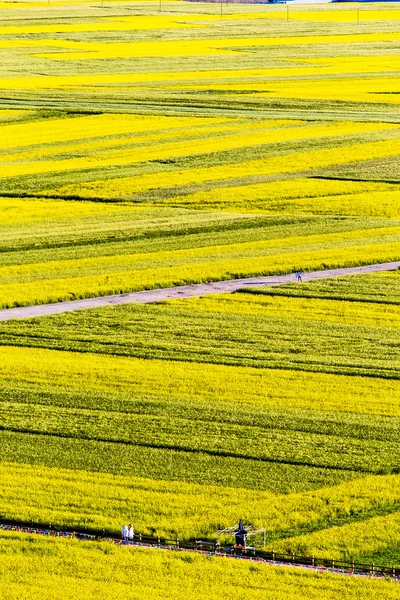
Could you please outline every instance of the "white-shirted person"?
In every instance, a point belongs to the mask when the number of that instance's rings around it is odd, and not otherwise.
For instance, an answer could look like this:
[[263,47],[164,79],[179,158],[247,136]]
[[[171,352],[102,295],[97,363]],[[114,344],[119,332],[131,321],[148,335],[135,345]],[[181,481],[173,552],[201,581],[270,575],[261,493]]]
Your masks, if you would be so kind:
[[134,534],[134,529],[132,524],[129,524],[128,529],[127,527],[127,532],[128,540],[131,542],[133,542]]
[[122,539],[123,541],[127,541],[128,537],[128,527],[127,525],[123,525],[122,528]]

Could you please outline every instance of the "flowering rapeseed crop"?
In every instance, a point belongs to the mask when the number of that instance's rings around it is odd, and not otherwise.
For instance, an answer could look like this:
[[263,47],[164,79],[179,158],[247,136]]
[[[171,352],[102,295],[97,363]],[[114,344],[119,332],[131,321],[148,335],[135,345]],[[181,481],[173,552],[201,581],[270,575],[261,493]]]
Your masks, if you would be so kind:
[[[0,89],[4,108],[0,112],[0,306],[31,304],[185,283],[400,259],[398,78],[400,62],[392,47],[400,38],[399,10],[356,10],[340,6],[281,10],[277,7],[173,3],[135,3],[110,2],[103,8],[72,0],[65,2],[2,3]],[[137,529],[186,537],[213,537],[218,526],[230,526],[240,518],[267,528],[269,548],[388,563],[398,562],[399,444],[399,274],[296,285],[159,305],[122,307],[0,325],[1,513],[11,517],[119,529],[122,522],[133,517]],[[8,597],[95,597],[186,598],[233,596],[240,590],[246,598],[391,598],[398,591],[382,582],[286,572],[193,557],[123,553],[109,546],[89,547],[48,540],[29,542],[7,534],[0,543]],[[133,580],[134,593],[124,584]]]
[[[290,570],[221,558],[193,555],[189,553],[160,552],[156,550],[142,549],[129,550],[114,548],[107,541],[96,544],[74,540],[50,539],[33,539],[23,534],[3,532],[0,539],[0,550],[3,555],[2,567],[4,571],[0,592],[12,600],[28,590],[30,597],[43,600],[58,600],[63,599],[85,600],[90,597],[99,596],[115,600],[145,597],[151,600],[173,600],[182,597],[192,600],[202,599],[213,600],[225,595],[231,598],[241,592],[248,600],[262,600],[272,593],[276,600],[308,600],[312,597],[325,600],[358,600],[361,593],[363,600],[374,600],[378,597],[393,600],[398,596],[397,585],[383,580],[372,580]],[[59,586],[60,579],[65,580],[65,572],[71,570],[66,586]]]
[[[11,463],[5,463],[0,466],[1,477],[7,492],[2,498],[3,513],[7,516],[62,525],[76,525],[110,529],[119,532],[121,522],[133,518],[138,530],[168,537],[193,538],[200,535],[212,539],[215,535],[215,522],[227,527],[241,517],[267,529],[268,545],[273,549],[279,548],[291,551],[290,544],[296,544],[295,534],[309,530],[314,532],[307,539],[315,544],[325,535],[326,547],[315,548],[315,554],[325,554],[328,548],[338,554],[333,542],[329,543],[329,536],[333,539],[336,531],[342,531],[342,551],[360,559],[364,550],[364,542],[357,543],[354,537],[350,540],[350,535],[358,529],[368,533],[369,519],[359,522],[361,516],[396,509],[400,499],[400,476],[368,476],[334,486],[293,494],[276,494],[266,491],[147,479],[131,476],[128,481],[126,477]],[[375,542],[382,545],[391,543],[391,537],[396,538],[398,530],[377,533]],[[346,522],[346,518],[350,523],[341,529],[330,526],[336,522]],[[396,516],[379,518],[383,522],[395,521]],[[297,554],[306,538],[304,534],[296,549]],[[346,532],[351,546],[346,544]]]

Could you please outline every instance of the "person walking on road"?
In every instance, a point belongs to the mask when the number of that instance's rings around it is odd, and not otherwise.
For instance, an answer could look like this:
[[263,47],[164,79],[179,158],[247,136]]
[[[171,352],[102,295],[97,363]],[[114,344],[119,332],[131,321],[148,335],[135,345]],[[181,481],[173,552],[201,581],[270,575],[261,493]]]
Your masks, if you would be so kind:
[[300,270],[299,270],[295,272],[296,281],[298,282],[302,282],[302,273],[304,273]]

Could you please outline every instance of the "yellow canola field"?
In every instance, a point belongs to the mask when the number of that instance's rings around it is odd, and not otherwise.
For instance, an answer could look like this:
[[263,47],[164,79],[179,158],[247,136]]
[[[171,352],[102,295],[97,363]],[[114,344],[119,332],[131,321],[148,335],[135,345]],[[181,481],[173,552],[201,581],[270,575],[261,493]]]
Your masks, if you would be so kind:
[[[0,8],[5,9],[32,9],[45,7],[49,8],[49,1],[42,1],[30,0],[26,1],[22,0],[7,0],[0,2]],[[50,7],[62,7],[72,5],[79,5],[92,4],[92,0],[51,0]],[[108,3],[125,3],[127,0],[107,0]],[[140,3],[144,2],[149,3],[156,3],[158,6],[158,0],[140,0]],[[177,2],[181,0],[168,0],[168,2]]]
[[[86,198],[96,197],[107,198],[115,198],[128,196],[137,193],[168,187],[180,186],[248,177],[284,174],[318,169],[329,166],[369,160],[400,155],[400,147],[397,138],[384,141],[369,142],[333,148],[328,148],[292,153],[271,158],[193,169],[177,170],[172,172],[123,178],[102,180],[89,183],[75,184],[68,185],[46,191],[46,195],[74,195]],[[68,161],[61,161],[50,163],[28,164],[14,167],[23,171],[27,169],[33,172],[44,169],[48,171],[55,170],[60,170],[60,163],[71,168],[83,168],[94,165],[87,160],[72,159]],[[130,159],[115,159],[113,164],[127,164]],[[171,152],[163,154],[159,149],[158,158],[177,155]],[[353,127],[345,125],[345,129],[349,134]],[[104,166],[113,163],[100,160]],[[8,167],[8,176],[14,172]],[[190,197],[185,197],[185,201],[190,201]]]
[[400,213],[399,190],[394,187],[385,191],[367,191],[362,193],[346,194],[339,196],[333,196],[319,197],[317,202],[312,198],[303,198],[284,201],[277,201],[270,206],[267,210],[275,213],[302,214],[332,214],[336,215],[399,218]]
[[240,293],[241,294],[209,296],[201,298],[193,298],[182,301],[170,301],[173,305],[190,308],[195,310],[228,314],[262,315],[266,318],[287,319],[293,318],[297,321],[309,321],[327,323],[336,323],[358,326],[400,328],[400,312],[398,306],[394,305],[363,302],[343,302],[337,300],[256,295]]
[[270,544],[267,547],[278,552],[292,552],[298,555],[315,556],[324,556],[328,553],[330,558],[338,559],[343,558],[348,560],[360,554],[366,556],[376,554],[391,547],[398,548],[400,541],[400,513],[396,512],[385,516],[379,516],[360,522],[330,528],[307,535],[302,535]]
[[[333,123],[329,125],[320,125],[293,129],[269,130],[226,136],[209,137],[197,145],[191,139],[163,145],[155,144],[146,148],[110,150],[101,154],[91,153],[83,157],[33,162],[29,162],[30,153],[24,154],[0,155],[0,177],[8,178],[39,173],[47,173],[75,169],[98,168],[116,165],[125,165],[155,160],[175,158],[254,146],[256,144],[265,144],[304,139],[335,136],[385,129],[398,128],[398,125],[366,124],[359,124],[349,127],[347,123]],[[322,150],[284,156],[275,161],[269,158],[261,173],[277,173],[294,170],[285,166],[293,162],[298,166],[305,154],[309,155],[312,167],[349,162],[348,155],[349,151],[354,160],[361,160],[360,154],[370,159],[396,155],[400,152],[397,138],[390,140],[353,145],[338,149]],[[78,139],[81,130],[72,128],[66,135],[69,139]],[[225,167],[210,167],[210,172],[218,168],[226,174],[233,168]],[[46,140],[47,127],[42,129],[40,134],[42,143]],[[60,139],[60,133],[50,131],[50,136]],[[123,123],[114,127],[114,131],[122,129],[127,126]],[[240,176],[235,169],[235,177]],[[10,139],[9,144],[16,144]],[[313,161],[315,154],[318,158]],[[343,159],[347,153],[347,160]],[[261,174],[258,168],[257,174]],[[21,133],[26,136],[26,132]]]
[[[74,267],[67,261],[34,265],[29,269],[1,268],[2,283],[0,285],[0,304],[5,307],[54,302],[80,298],[109,295],[189,283],[199,283],[235,277],[254,276],[292,271],[300,264],[307,270],[348,266],[360,264],[390,262],[400,260],[400,241],[386,243],[354,246],[341,248],[289,253],[283,256],[277,253],[267,258],[260,252],[258,256],[240,257],[234,256],[216,259],[210,255],[202,260],[175,260],[175,256],[167,263],[167,257],[158,264],[140,264],[133,258],[127,257],[124,265],[115,259],[116,265],[105,266],[104,261],[100,260],[90,268],[78,264]],[[81,269],[87,271],[85,275],[79,273]],[[26,272],[18,275],[17,270]],[[349,252],[351,247],[351,259]]]
[[83,361],[79,353],[35,348],[24,348],[1,346],[0,351],[0,380],[24,383],[28,382],[55,385],[68,388],[108,391],[122,391],[127,394],[157,394],[173,398],[177,395],[221,405],[229,403],[325,410],[392,416],[400,416],[400,382],[396,380],[361,377],[274,369],[267,369],[159,360],[148,360],[86,353]]
[[[287,19],[286,11],[274,12],[267,10],[266,12],[225,14],[221,16],[216,14],[190,14],[180,13],[173,15],[137,15],[133,17],[120,15],[111,17],[105,17],[89,22],[46,24],[32,24],[20,26],[14,25],[6,25],[0,26],[0,35],[13,35],[55,33],[127,31],[144,30],[175,29],[193,27],[200,28],[212,25],[216,22],[220,23],[226,21],[228,26],[230,21],[260,19],[264,20],[273,19]],[[301,12],[291,10],[290,15],[290,20],[326,22],[353,22],[357,19],[356,11],[344,10],[305,11]],[[362,10],[359,16],[362,21],[393,21],[400,20],[400,10]],[[51,1],[52,6],[65,4]]]
[[300,265],[306,270],[398,261],[400,256],[400,227],[392,227],[331,234],[213,246],[188,250],[178,250],[54,261],[35,263],[0,268],[0,305],[7,307],[24,304],[34,304],[120,293],[144,289],[173,286],[178,284],[203,282],[238,277],[293,272]]
[[[160,204],[178,207],[205,209],[252,211],[269,213],[308,214],[331,214],[367,216],[379,216],[393,218],[400,217],[399,186],[384,183],[362,182],[322,179],[299,179],[275,181],[264,183],[219,188],[178,196],[172,196],[167,199],[160,200]],[[118,189],[118,182],[112,189],[112,182],[108,182],[103,190],[104,195],[109,188],[115,193]],[[87,189],[91,184],[86,184]]]
[[116,16],[94,20],[90,22],[67,24],[63,23],[53,24],[45,24],[37,25],[33,24],[21,26],[0,26],[0,35],[21,35],[28,34],[35,35],[45,33],[68,33],[126,31],[144,30],[175,29],[193,27],[202,27],[201,23],[194,24],[184,21],[189,21],[186,15],[166,16],[161,15],[153,16],[143,16],[139,15],[134,17]]
[[[272,143],[278,141],[290,141],[298,139],[306,139],[323,135],[329,135],[329,127],[321,131],[321,126],[313,127],[306,122],[285,120],[271,121],[257,121],[245,123],[239,119],[237,124],[232,123],[214,124],[211,119],[206,125],[172,128],[166,131],[148,132],[143,130],[135,131],[104,137],[87,138],[92,141],[81,142],[77,140],[70,145],[61,142],[49,144],[43,144],[34,149],[19,151],[15,149],[9,154],[1,153],[1,141],[0,145],[0,164],[11,163],[19,163],[49,156],[62,157],[68,154],[96,153],[96,158],[100,158],[102,150],[109,151],[116,150],[121,157],[120,146],[126,146],[125,152],[132,155],[133,161],[139,154],[144,157],[144,148],[148,147],[150,152],[159,148],[160,143],[168,143],[167,149],[173,149],[181,147],[187,148],[188,143],[197,148],[197,144],[201,144],[201,149],[207,150],[209,144],[214,144],[219,141],[224,150],[224,144],[235,144],[243,142],[248,145],[249,135],[259,137],[263,142],[266,138]],[[373,125],[366,129],[373,131],[380,131],[381,126]],[[184,143],[174,145],[170,143],[184,138]],[[337,131],[342,132],[343,128],[333,126],[332,133]],[[365,127],[360,124],[360,128],[364,131]],[[153,128],[157,127],[155,122]]]
[[0,41],[0,48],[24,48],[29,49],[50,47],[68,52],[32,52],[39,57],[60,61],[70,60],[110,59],[136,57],[160,57],[175,56],[182,57],[229,54],[246,49],[251,52],[253,47],[289,46],[328,44],[370,44],[388,42],[398,42],[400,38],[400,33],[394,32],[392,33],[369,33],[334,35],[297,36],[287,37],[263,37],[206,39],[190,41],[186,40],[168,40],[145,42],[141,41],[133,42],[80,42],[68,40],[48,39],[33,40],[25,39]]
[[[400,55],[373,55],[371,56],[321,57],[317,57],[306,59],[290,59],[289,63],[300,63],[303,65],[289,71],[286,69],[270,69],[271,74],[282,77],[286,75],[307,75],[311,74],[322,75],[358,74],[363,73],[399,72],[400,68]],[[305,67],[304,63],[312,65],[312,68]]]
[[[196,274],[192,277],[201,277],[199,273],[205,266],[220,272],[224,265],[229,265],[235,260],[239,270],[241,265],[251,270],[251,263],[262,272],[281,268],[280,272],[289,272],[294,269],[287,268],[287,264],[296,264],[297,260],[304,259],[303,266],[324,259],[342,260],[351,247],[351,255],[347,262],[359,261],[358,253],[368,250],[378,256],[391,251],[397,256],[400,250],[400,226],[352,230],[344,232],[252,241],[233,244],[224,244],[177,250],[169,250],[84,258],[59,261],[52,261],[0,267],[0,281],[25,276],[28,282],[30,277],[66,277],[86,271],[99,273],[104,269],[110,268],[113,274],[118,275],[117,270],[121,269],[120,275],[126,270],[132,270],[131,277],[140,276],[141,270],[146,278],[145,272],[159,269],[159,273],[168,272],[168,267],[164,267],[165,262],[172,267],[184,270],[192,268]],[[378,259],[370,262],[383,262]],[[211,280],[216,277],[213,272]],[[208,264],[213,258],[213,264]]]
[[23,115],[25,115],[31,113],[31,111],[30,110],[10,109],[0,109],[0,121],[4,120],[8,120],[13,118],[17,118]]
[[[329,75],[396,72],[400,71],[400,58],[396,55],[388,56],[367,56],[312,58],[308,59],[287,59],[287,65],[281,68],[209,70],[141,73],[130,73],[83,75],[32,76],[24,77],[0,78],[0,89],[53,89],[95,86],[109,86],[146,83],[151,84],[171,84],[182,81],[189,82],[207,80],[211,82],[223,80],[252,80],[261,81],[271,78],[286,78],[291,77]],[[296,65],[300,62],[301,66]]]
[[85,217],[95,215],[105,215],[130,211],[128,212],[138,211],[135,207],[122,205],[86,202],[72,203],[56,200],[46,200],[42,198],[27,199],[17,198],[2,198],[0,195],[0,232],[3,226],[17,225],[23,223],[29,223],[55,220],[74,219],[78,217]]
[[[0,463],[0,475],[3,486],[1,495],[2,509],[9,517],[23,520],[73,525],[82,525],[119,531],[121,522],[133,520],[138,531],[149,533],[154,528],[158,535],[178,535],[181,539],[208,536],[214,532],[214,524],[219,522],[223,527],[227,527],[241,518],[271,532],[283,531],[331,519],[388,507],[395,509],[400,501],[400,475],[367,476],[334,486],[302,493],[276,494],[266,491],[197,484],[180,481],[167,481],[130,477],[128,483],[125,476],[13,463]],[[356,555],[363,549],[360,544],[355,550]],[[280,546],[281,542],[275,542],[271,547]],[[329,529],[322,532],[327,536]]]
[[23,161],[30,161],[47,157],[64,157],[69,154],[78,154],[95,152],[98,157],[102,151],[118,150],[121,146],[129,148],[128,152],[135,156],[134,148],[140,147],[141,154],[143,148],[148,146],[157,147],[162,143],[166,143],[170,145],[171,141],[182,139],[186,142],[191,139],[204,144],[203,140],[216,135],[223,137],[238,132],[242,135],[254,130],[258,131],[258,127],[262,130],[273,128],[273,124],[267,127],[263,127],[259,124],[247,127],[242,123],[238,125],[226,124],[219,126],[206,125],[202,127],[191,127],[153,133],[134,132],[101,138],[96,138],[92,141],[81,142],[78,140],[69,145],[62,143],[47,145],[42,145],[34,149],[20,151],[16,150],[9,154],[0,153],[0,163],[19,163]]
[[267,258],[261,254],[255,257],[237,258],[214,259],[210,256],[200,261],[177,261],[176,265],[169,265],[166,259],[159,266],[149,264],[147,268],[137,263],[135,259],[126,259],[126,264],[104,267],[101,260],[89,270],[94,274],[79,275],[80,266],[76,265],[75,269],[69,270],[71,266],[66,260],[48,265],[44,262],[39,268],[35,265],[18,277],[13,267],[1,270],[2,282],[0,286],[0,304],[4,307],[45,303],[128,292],[191,283],[198,283],[235,277],[277,274],[294,270],[299,265],[308,270],[365,264],[398,261],[400,257],[400,241],[388,243],[353,246],[315,251],[301,251],[283,255],[277,253]]
[[245,561],[206,556],[185,552],[160,551],[155,549],[138,548],[132,551],[126,548],[115,548],[108,542],[85,542],[55,538],[36,537],[10,532],[1,532],[0,537],[3,576],[0,585],[0,595],[8,600],[19,600],[26,597],[27,590],[30,600],[85,600],[99,598],[103,600],[176,600],[182,598],[189,600],[217,600],[221,598],[244,598],[248,600],[264,600],[269,597],[278,600],[375,600],[379,599],[396,600],[398,596],[398,584],[389,581],[312,572],[301,569],[260,565]]
[[[106,150],[135,142],[141,146],[136,152],[131,148],[116,151],[116,158],[126,156],[130,157],[133,163],[155,157],[154,153],[160,152],[159,145],[154,142],[184,138],[185,142],[169,143],[165,151],[173,156],[179,156],[181,152],[202,153],[253,146],[256,138],[258,144],[289,142],[304,139],[311,139],[323,137],[334,137],[362,133],[400,130],[398,125],[371,123],[333,123],[318,125],[310,124],[306,122],[285,120],[271,121],[255,121],[248,124],[239,121],[238,125],[231,123],[215,126],[211,118],[202,125],[201,129],[188,121],[186,129],[181,121],[168,123],[154,119],[148,124],[131,122],[118,117],[100,130],[103,124],[103,118],[90,121],[91,117],[87,120],[75,129],[73,120],[65,124],[44,123],[31,127],[32,133],[37,129],[38,135],[35,140],[47,141],[37,149],[18,152],[13,149],[13,154],[0,154],[0,165],[8,163],[19,163],[46,156],[96,150],[95,161],[103,156],[96,151]],[[21,144],[21,138],[13,137],[16,131],[26,138],[27,132],[11,125],[5,129],[3,147],[10,143]],[[60,144],[63,129],[68,139],[78,142],[80,133],[83,138],[102,132],[101,138],[95,136],[95,141],[85,142],[67,146],[64,141]],[[122,135],[126,136],[118,140],[114,138],[102,139],[104,135]],[[161,128],[168,125],[169,129],[163,132],[152,133],[157,126]],[[198,145],[190,139],[196,137],[201,138]],[[59,149],[53,146],[58,136]],[[149,146],[148,151],[143,150],[145,145]],[[0,141],[0,151],[3,149]]]
[[154,132],[171,131],[175,129],[182,129],[225,123],[227,124],[237,122],[232,119],[215,117],[189,117],[134,115],[128,114],[112,114],[107,113],[98,115],[80,116],[73,118],[51,118],[44,121],[35,121],[26,123],[5,125],[2,129],[2,134],[0,142],[0,151],[14,150],[18,148],[59,143],[64,144],[69,141],[78,141],[88,138],[102,138],[108,136],[135,134],[139,135]]

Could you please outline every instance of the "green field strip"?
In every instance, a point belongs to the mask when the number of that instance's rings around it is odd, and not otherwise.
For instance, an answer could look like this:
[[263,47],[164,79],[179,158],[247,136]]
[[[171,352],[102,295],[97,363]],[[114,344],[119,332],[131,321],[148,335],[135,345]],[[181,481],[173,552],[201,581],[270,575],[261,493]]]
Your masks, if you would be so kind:
[[164,449],[126,445],[117,443],[96,441],[3,431],[0,435],[2,442],[2,458],[6,461],[79,469],[90,471],[139,476],[149,478],[237,487],[246,487],[250,489],[271,490],[281,493],[313,489],[357,478],[361,474],[355,471],[346,471],[277,463],[269,463],[251,460]]
[[[350,528],[353,525],[361,524],[368,527],[372,518],[379,517],[396,517],[399,512],[399,503],[377,506],[370,510],[361,511],[355,514],[347,514],[334,517],[329,519],[306,523],[291,529],[273,531],[268,533],[268,546],[270,549],[284,546],[288,548],[296,546],[297,541],[296,538],[315,535],[316,538],[320,533],[324,533],[328,536],[331,530],[335,528],[346,527]],[[390,534],[385,536],[384,545],[388,544],[388,547],[383,550],[381,558],[383,564],[392,566],[399,563],[399,557],[395,553],[398,548],[398,543],[392,541]],[[355,553],[349,554],[344,543],[341,549],[340,558],[344,558],[357,559],[364,563],[364,557],[369,553],[364,553],[362,547],[362,542]],[[380,564],[377,556],[372,560],[365,560],[366,564],[371,563]],[[301,547],[301,540],[299,540],[299,547]]]
[[[272,543],[276,551],[302,552],[306,555],[315,555],[328,544],[332,558],[352,559],[363,562],[363,557],[376,553],[381,554],[383,559],[393,558],[392,549],[399,546],[400,541],[398,524],[400,519],[400,512],[396,510],[390,514],[374,516],[366,520],[330,527],[292,538],[283,539],[278,542]],[[384,557],[388,548],[388,556]],[[399,564],[397,559],[393,564]],[[268,544],[269,549],[273,546]]]
[[211,456],[235,458],[330,469],[357,471],[368,473],[400,472],[398,440],[393,442],[340,437],[331,435],[281,430],[277,428],[266,430],[260,427],[247,427],[219,422],[191,421],[187,419],[136,415],[121,413],[71,409],[7,403],[0,405],[0,426],[3,430],[61,437],[92,440],[144,447],[205,454]]
[[[90,390],[87,386],[81,389],[54,384],[22,383],[14,379],[8,382],[0,381],[0,401],[3,411],[14,405],[27,405],[38,411],[40,406],[72,410],[74,414],[80,409],[101,414],[131,415],[135,418],[170,419],[170,423],[186,420],[194,424],[198,422],[218,426],[241,426],[248,428],[294,432],[310,434],[320,434],[345,438],[351,443],[351,439],[372,440],[391,443],[397,443],[400,422],[398,417],[369,414],[365,415],[355,412],[340,412],[311,409],[297,409],[290,406],[290,400],[285,407],[256,404],[248,405],[231,402],[216,395],[213,402],[201,398],[200,394],[194,397],[186,396],[183,391],[167,395],[161,391],[157,394],[157,384],[153,385],[152,391],[144,390],[111,392]],[[347,386],[354,382],[350,379]]]
[[[171,239],[178,247],[178,238],[194,236],[212,238],[220,233],[241,230],[246,236],[247,230],[260,229],[273,225],[270,219],[257,215],[248,215],[219,213],[167,209],[140,211],[134,207],[115,207],[115,214],[102,214],[90,216],[80,216],[79,206],[74,216],[61,220],[55,218],[41,221],[29,218],[13,225],[3,224],[0,228],[3,237],[0,248],[2,263],[7,264],[7,252],[25,252],[34,251],[32,258],[45,259],[45,253],[37,254],[40,249],[70,249],[71,259],[80,247],[86,247],[86,256],[95,253],[102,254],[100,247],[107,245],[104,254],[130,253],[136,246],[143,249],[146,245],[151,249],[153,239],[156,247],[162,244],[163,239],[167,245]],[[45,211],[46,205],[52,201],[40,200],[32,203],[32,207],[36,204],[37,209]],[[29,209],[29,201],[18,199],[17,209],[24,203]],[[61,202],[51,202],[55,211],[58,204],[61,212],[63,207]],[[22,254],[18,258],[29,258],[30,254]],[[77,253],[85,256],[85,248]],[[191,242],[181,240],[184,246]],[[61,255],[68,256],[68,252],[64,250]],[[12,200],[8,206],[13,207]]]
[[390,158],[386,159],[378,159],[355,163],[350,163],[346,165],[339,165],[332,167],[328,167],[320,171],[319,176],[326,177],[339,178],[345,180],[350,180],[381,181],[385,179],[398,182],[400,178],[399,160],[395,158]]
[[381,561],[388,565],[395,565],[399,563],[400,544],[397,542],[392,542],[394,543],[389,543],[387,547],[379,550],[373,553],[364,553],[360,555],[364,563],[377,564]]
[[[55,220],[39,224],[27,218],[26,225],[2,225],[2,243],[4,251],[0,253],[0,266],[9,266],[133,254],[148,254],[154,252],[168,252],[220,246],[233,246],[240,243],[276,240],[276,249],[296,241],[299,250],[313,240],[312,236],[332,235],[354,231],[355,237],[364,230],[367,240],[371,235],[370,230],[376,229],[376,238],[400,224],[398,220],[336,217],[324,216],[274,216],[230,214],[207,211],[192,211],[185,209],[166,208],[146,209],[139,211],[127,209],[113,215],[80,218],[78,205],[76,218],[59,222]],[[182,230],[187,231],[186,235],[179,235]],[[40,203],[36,210],[43,208]]]
[[390,103],[372,103],[346,102],[330,100],[308,100],[293,98],[270,99],[263,96],[258,97],[254,94],[247,97],[243,95],[228,98],[226,94],[214,95],[188,93],[186,97],[181,93],[169,94],[164,90],[156,92],[152,89],[152,94],[132,99],[132,89],[128,88],[125,93],[113,94],[109,91],[92,93],[77,90],[73,93],[59,90],[55,93],[41,94],[33,97],[32,93],[24,91],[4,91],[0,104],[4,108],[19,108],[28,110],[59,111],[71,110],[75,112],[83,112],[88,111],[114,114],[120,112],[134,112],[144,114],[172,114],[205,115],[230,117],[235,116],[240,118],[258,116],[279,118],[308,119],[353,122],[355,114],[358,120],[375,123],[400,123],[397,106]]
[[[23,387],[19,390],[3,386],[1,427],[6,430],[36,433],[40,432],[55,436],[105,440],[143,446],[202,453],[217,456],[227,456],[276,462],[302,464],[376,472],[398,471],[398,420],[379,417],[362,418],[358,415],[346,414],[339,418],[329,413],[319,413],[315,411],[294,411],[290,409],[271,409],[255,407],[246,411],[244,406],[227,405],[224,409],[218,403],[212,411],[204,404],[165,397],[122,396],[75,392],[54,388],[47,391],[40,388]],[[31,403],[40,394],[36,404]],[[40,429],[32,422],[42,424]]]
[[[22,426],[0,426],[0,430],[7,432],[29,435],[42,435],[64,439],[72,439],[96,441],[105,444],[111,443],[149,449],[198,454],[209,457],[226,458],[255,461],[288,466],[308,467],[327,470],[332,469],[336,471],[348,471],[353,474],[357,472],[367,474],[391,473],[395,474],[399,473],[398,463],[393,467],[385,462],[381,465],[374,461],[374,466],[369,468],[361,464],[360,458],[357,454],[358,464],[346,466],[342,464],[319,464],[315,459],[307,461],[307,456],[296,458],[275,457],[252,455],[248,456],[243,452],[238,452],[205,448],[193,448],[194,442],[184,446],[174,440],[172,444],[161,441],[153,442],[142,442],[122,440],[115,440],[110,432],[106,438],[98,435],[85,437],[85,431],[80,435],[61,432],[57,429],[56,433],[52,430],[51,423],[47,419],[46,426],[42,429],[38,427],[30,429]],[[376,446],[375,450],[382,449]],[[348,448],[345,449],[349,455]],[[71,426],[76,424],[71,422]],[[279,436],[275,434],[274,438]]]

